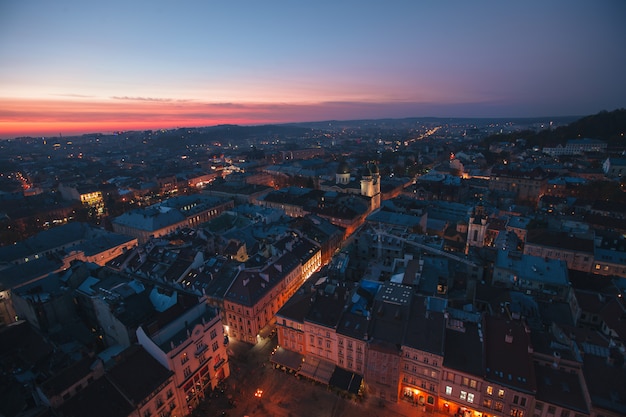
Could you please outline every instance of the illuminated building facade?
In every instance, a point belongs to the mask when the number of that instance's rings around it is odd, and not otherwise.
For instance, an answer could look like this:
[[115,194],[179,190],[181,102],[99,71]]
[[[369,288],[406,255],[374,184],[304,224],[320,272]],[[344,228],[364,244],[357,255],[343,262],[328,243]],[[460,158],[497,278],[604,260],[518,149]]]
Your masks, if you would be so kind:
[[321,265],[321,252],[319,246],[305,239],[293,235],[278,249],[280,257],[271,264],[262,269],[241,270],[231,284],[224,297],[224,309],[223,314],[228,336],[243,341],[255,344],[261,331],[274,320],[277,312],[296,292],[300,287]]
[[414,298],[411,307],[409,320],[402,348],[402,357],[400,371],[400,385],[401,399],[419,407],[424,411],[432,412],[437,408],[444,355],[445,320],[443,312],[439,311],[445,306],[444,300],[435,298],[418,296]]
[[218,311],[206,303],[206,299],[202,297],[196,305],[184,311],[173,320],[160,327],[156,322],[141,326],[137,331],[137,337],[140,344],[162,365],[173,372],[176,392],[179,403],[183,405],[182,415],[186,415],[198,405],[208,391],[214,389],[219,383],[230,375],[230,371],[223,326]]
[[295,260],[285,258],[281,264],[275,264],[261,271],[244,270],[239,273],[228,289],[224,298],[224,309],[223,313],[227,336],[253,344],[257,343],[261,330],[270,324],[276,313],[279,309],[288,299],[289,288],[295,288],[297,282],[301,276],[301,266]]

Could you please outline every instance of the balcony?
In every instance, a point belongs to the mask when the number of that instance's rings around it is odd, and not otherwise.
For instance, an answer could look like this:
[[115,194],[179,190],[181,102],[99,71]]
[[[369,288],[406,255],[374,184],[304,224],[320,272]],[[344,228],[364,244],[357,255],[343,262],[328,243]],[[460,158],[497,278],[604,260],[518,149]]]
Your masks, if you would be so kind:
[[216,371],[227,361],[223,358],[221,358],[214,366],[214,370]]
[[208,345],[206,344],[200,344],[202,345],[198,345],[196,350],[195,355],[196,359],[199,356],[208,349]]

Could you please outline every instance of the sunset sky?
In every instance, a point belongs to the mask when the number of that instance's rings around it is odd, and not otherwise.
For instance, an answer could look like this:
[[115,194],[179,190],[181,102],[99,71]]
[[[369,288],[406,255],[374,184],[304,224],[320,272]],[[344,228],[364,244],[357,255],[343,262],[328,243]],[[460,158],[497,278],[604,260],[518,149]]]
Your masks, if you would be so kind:
[[582,0],[522,1],[318,0],[314,1],[112,0],[104,2],[61,0],[0,0],[0,138],[179,127],[208,126],[225,123],[245,124],[397,117],[507,117],[585,115],[626,106],[626,1]]

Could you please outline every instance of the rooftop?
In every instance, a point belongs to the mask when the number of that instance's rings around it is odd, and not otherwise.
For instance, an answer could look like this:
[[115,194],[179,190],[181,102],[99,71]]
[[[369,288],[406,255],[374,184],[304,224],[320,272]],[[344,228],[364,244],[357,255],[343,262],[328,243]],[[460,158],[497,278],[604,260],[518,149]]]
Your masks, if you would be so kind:
[[136,405],[153,394],[155,390],[168,381],[172,377],[173,373],[164,367],[143,348],[139,345],[133,345],[124,351],[115,358],[117,364],[111,368],[107,374],[108,379],[129,399]]
[[486,379],[523,392],[533,393],[536,391],[534,369],[532,365],[532,354],[529,349],[530,343],[529,335],[521,321],[512,321],[490,316],[486,320],[486,353],[485,375]]

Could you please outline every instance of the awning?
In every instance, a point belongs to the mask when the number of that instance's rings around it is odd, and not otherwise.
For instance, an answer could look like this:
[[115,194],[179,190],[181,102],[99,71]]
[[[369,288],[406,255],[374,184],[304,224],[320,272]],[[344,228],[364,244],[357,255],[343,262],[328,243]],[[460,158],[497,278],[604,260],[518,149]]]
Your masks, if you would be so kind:
[[297,371],[299,370],[303,362],[302,363],[303,356],[295,352],[279,347],[271,356],[270,361],[278,365]]
[[306,355],[298,374],[324,384],[329,384],[330,379],[336,366],[331,362],[320,359],[311,355]]
[[336,367],[334,372],[330,380],[329,385],[330,385],[353,394],[358,394],[361,384],[363,378],[359,375],[338,367]]

